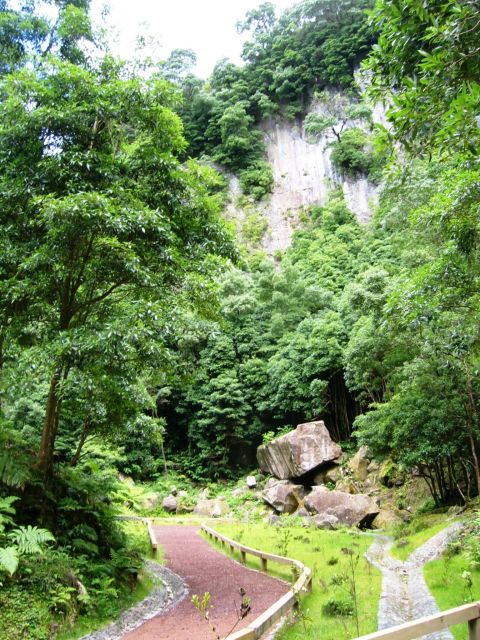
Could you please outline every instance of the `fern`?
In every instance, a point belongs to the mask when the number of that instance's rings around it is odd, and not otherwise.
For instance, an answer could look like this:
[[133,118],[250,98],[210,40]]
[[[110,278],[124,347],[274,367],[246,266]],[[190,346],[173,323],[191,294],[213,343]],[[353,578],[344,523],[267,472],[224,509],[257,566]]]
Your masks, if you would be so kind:
[[11,576],[13,575],[18,567],[19,561],[19,555],[18,551],[16,547],[7,547],[5,548],[0,548],[0,568],[7,572]]
[[8,540],[16,545],[20,554],[27,555],[42,553],[42,545],[47,542],[54,541],[54,536],[48,530],[29,525],[26,527],[21,526],[9,532],[7,535]]
[[7,448],[0,454],[0,481],[8,487],[18,488],[23,487],[30,476],[30,467],[28,458],[15,455],[11,449]]

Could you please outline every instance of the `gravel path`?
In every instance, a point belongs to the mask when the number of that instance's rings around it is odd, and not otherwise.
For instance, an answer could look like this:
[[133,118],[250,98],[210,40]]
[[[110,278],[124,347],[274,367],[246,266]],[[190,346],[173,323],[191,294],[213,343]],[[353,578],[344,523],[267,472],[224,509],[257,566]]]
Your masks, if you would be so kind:
[[201,598],[206,591],[210,592],[213,607],[210,612],[211,621],[215,624],[217,632],[221,638],[227,635],[237,619],[236,611],[241,600],[238,589],[243,588],[251,599],[251,612],[235,629],[240,629],[263,612],[290,589],[290,585],[262,573],[248,569],[212,548],[197,532],[199,528],[190,526],[160,526],[155,528],[158,541],[164,549],[167,565],[171,571],[183,578],[188,588],[188,596],[181,601],[178,606],[152,619],[133,631],[123,636],[124,640],[214,640],[216,636],[191,603],[191,595],[196,594]]
[[[440,556],[453,535],[462,528],[462,523],[454,523],[431,538],[423,545],[414,551],[405,562],[393,558],[389,552],[393,544],[392,538],[386,536],[378,535],[365,555],[369,562],[381,571],[383,577],[382,584],[382,591],[379,606],[378,628],[383,629],[438,612],[438,607],[425,582],[423,575],[423,568],[426,563]],[[424,640],[453,640],[453,636],[448,629],[423,636]]]
[[119,640],[124,637],[126,633],[139,627],[145,622],[158,614],[167,612],[187,595],[186,585],[180,577],[167,568],[152,561],[146,562],[148,572],[158,583],[151,591],[148,596],[122,614],[119,620],[100,630],[85,636],[79,640]]

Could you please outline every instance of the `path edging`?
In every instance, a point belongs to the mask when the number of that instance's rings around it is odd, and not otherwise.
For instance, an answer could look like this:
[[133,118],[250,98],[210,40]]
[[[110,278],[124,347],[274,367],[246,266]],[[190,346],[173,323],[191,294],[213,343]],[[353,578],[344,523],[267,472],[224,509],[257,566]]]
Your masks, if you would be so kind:
[[246,627],[227,636],[224,640],[257,640],[279,620],[292,610],[297,604],[298,595],[302,592],[307,592],[311,590],[312,576],[312,571],[301,562],[290,558],[260,551],[241,544],[219,533],[203,523],[200,528],[211,537],[221,542],[223,546],[228,545],[232,553],[235,548],[241,553],[242,564],[244,564],[246,554],[261,558],[263,572],[267,570],[267,562],[271,561],[296,567],[300,575],[290,590],[268,609],[254,620]]

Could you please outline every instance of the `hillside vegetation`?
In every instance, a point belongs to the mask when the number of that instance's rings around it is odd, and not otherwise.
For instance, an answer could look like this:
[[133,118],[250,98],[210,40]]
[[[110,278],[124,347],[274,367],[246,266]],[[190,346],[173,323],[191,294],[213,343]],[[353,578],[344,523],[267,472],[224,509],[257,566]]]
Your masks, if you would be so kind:
[[[64,635],[80,620],[107,619],[134,597],[145,551],[145,536],[114,517],[135,505],[135,490],[128,491],[119,473],[145,483],[167,483],[172,469],[186,486],[233,480],[254,467],[256,446],[304,421],[321,418],[347,453],[365,444],[378,461],[389,459],[401,472],[425,479],[431,496],[430,508],[471,503],[480,493],[480,335],[479,314],[480,184],[480,10],[475,0],[302,0],[278,17],[268,1],[247,13],[237,30],[248,33],[241,67],[222,59],[206,81],[191,74],[195,53],[176,49],[167,60],[116,60],[91,22],[89,0],[52,0],[46,13],[42,2],[0,0],[0,581],[2,588],[2,633],[38,640]],[[326,135],[337,175],[368,177],[379,189],[371,224],[361,225],[345,204],[343,192],[331,183],[327,202],[303,210],[290,247],[270,258],[257,247],[266,224],[254,207],[268,198],[275,181],[266,157],[262,124],[286,119],[317,141]],[[239,240],[223,214],[228,197],[226,176],[237,176],[249,222]],[[372,125],[371,111],[380,100],[386,106],[388,126]],[[320,99],[324,111],[310,109]]]

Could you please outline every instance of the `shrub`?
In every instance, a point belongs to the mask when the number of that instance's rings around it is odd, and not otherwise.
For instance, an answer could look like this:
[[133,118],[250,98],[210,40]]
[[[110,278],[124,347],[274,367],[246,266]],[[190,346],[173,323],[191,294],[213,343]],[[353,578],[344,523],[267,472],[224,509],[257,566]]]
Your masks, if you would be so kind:
[[368,174],[370,168],[372,163],[372,153],[367,149],[368,141],[368,136],[364,131],[358,128],[353,128],[345,131],[342,136],[340,141],[336,141],[330,144],[332,149],[331,160],[334,167],[340,172],[354,177],[360,174]]
[[240,184],[243,194],[252,196],[255,201],[259,201],[272,191],[274,181],[272,169],[270,164],[264,161],[257,161],[248,168],[239,174],[239,178]]
[[337,597],[333,596],[322,606],[322,614],[329,616],[343,616],[341,617],[354,615],[354,604],[352,599],[345,596],[341,596]]

